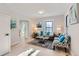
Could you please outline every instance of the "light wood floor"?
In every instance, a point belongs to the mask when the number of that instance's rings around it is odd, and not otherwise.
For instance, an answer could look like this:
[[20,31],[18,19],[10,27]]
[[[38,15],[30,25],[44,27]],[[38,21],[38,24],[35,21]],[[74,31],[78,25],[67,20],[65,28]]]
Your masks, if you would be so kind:
[[29,41],[25,42],[24,42],[20,44],[18,44],[14,46],[12,46],[11,50],[12,51],[8,53],[4,56],[16,56],[30,48],[32,48],[40,50],[40,54],[39,52],[38,56],[66,56],[67,52],[66,54],[65,52],[56,50],[56,51],[45,48],[39,46],[28,44],[26,43],[29,42]]

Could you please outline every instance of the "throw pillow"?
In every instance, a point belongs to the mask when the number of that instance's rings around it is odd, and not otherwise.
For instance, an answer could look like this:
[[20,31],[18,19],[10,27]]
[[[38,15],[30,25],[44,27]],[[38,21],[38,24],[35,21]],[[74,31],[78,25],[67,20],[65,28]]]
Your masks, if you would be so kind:
[[65,37],[64,35],[60,35],[59,37],[59,41],[62,42],[64,41]]

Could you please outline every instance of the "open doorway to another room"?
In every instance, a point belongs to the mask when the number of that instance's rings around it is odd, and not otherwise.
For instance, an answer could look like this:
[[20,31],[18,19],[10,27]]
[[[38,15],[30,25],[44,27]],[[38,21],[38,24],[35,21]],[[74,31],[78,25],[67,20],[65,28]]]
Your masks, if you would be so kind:
[[20,20],[20,31],[19,35],[20,35],[21,42],[25,42],[28,38],[29,34],[29,22],[25,20]]

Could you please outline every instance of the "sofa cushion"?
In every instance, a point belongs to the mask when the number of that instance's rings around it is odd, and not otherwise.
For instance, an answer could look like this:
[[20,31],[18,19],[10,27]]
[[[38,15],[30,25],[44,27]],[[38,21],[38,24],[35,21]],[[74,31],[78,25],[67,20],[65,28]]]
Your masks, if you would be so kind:
[[65,37],[64,35],[60,35],[59,37],[59,41],[62,42],[64,41]]

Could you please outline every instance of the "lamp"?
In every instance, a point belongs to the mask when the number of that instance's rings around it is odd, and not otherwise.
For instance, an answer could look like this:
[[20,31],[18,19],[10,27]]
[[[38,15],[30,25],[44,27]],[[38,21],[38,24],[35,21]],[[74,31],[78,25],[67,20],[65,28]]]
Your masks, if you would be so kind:
[[62,31],[62,30],[61,26],[57,26],[57,33],[61,33]]
[[31,31],[36,32],[37,32],[37,27],[36,26],[32,26],[33,30]]

